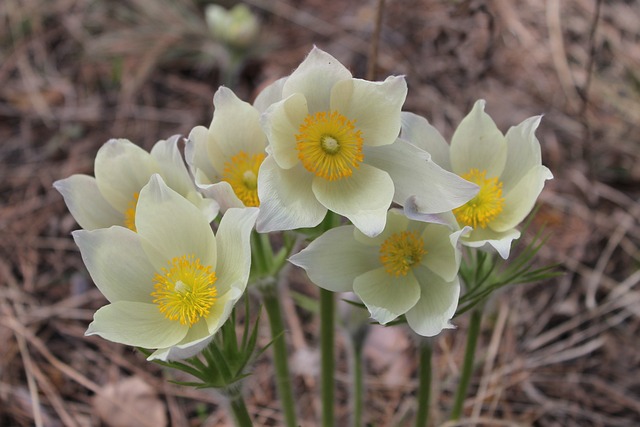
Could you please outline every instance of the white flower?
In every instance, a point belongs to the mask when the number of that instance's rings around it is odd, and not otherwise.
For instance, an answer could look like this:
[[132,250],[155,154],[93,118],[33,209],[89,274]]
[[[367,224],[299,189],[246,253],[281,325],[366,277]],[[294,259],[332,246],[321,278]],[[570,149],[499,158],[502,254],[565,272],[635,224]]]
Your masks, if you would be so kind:
[[290,258],[290,262],[305,269],[310,279],[320,287],[335,292],[355,292],[367,307],[372,318],[384,325],[404,314],[410,327],[421,336],[435,336],[443,329],[452,327],[449,321],[456,311],[460,289],[458,273],[460,263],[460,253],[456,246],[459,237],[466,229],[453,232],[447,226],[410,220],[396,210],[389,210],[386,228],[381,234],[373,238],[367,237],[351,225],[331,229],[315,240],[306,248]]
[[285,80],[278,80],[255,100],[260,110],[280,95],[281,100],[271,105],[262,115],[262,123],[270,144],[267,150],[269,154],[260,168],[258,193],[261,203],[257,229],[261,232],[316,226],[330,210],[346,217],[367,236],[375,236],[384,229],[387,211],[392,201],[402,204],[408,196],[415,195],[432,212],[444,212],[465,203],[477,192],[477,187],[442,169],[429,160],[429,155],[397,139],[400,128],[400,112],[408,90],[403,77],[390,77],[382,82],[371,82],[353,78],[350,72],[332,56],[315,47],[297,69]]
[[[478,185],[480,189],[475,197],[449,215],[449,221],[464,226],[473,226],[473,231],[460,239],[463,244],[472,247],[492,246],[504,259],[508,258],[512,241],[521,235],[516,228],[530,212],[546,181],[553,178],[550,170],[541,164],[540,143],[534,135],[542,116],[528,118],[518,125],[510,128],[505,136],[501,133],[489,115],[484,112],[485,100],[479,100],[459,125],[453,135],[450,147],[435,129],[422,117],[409,113],[403,113],[403,126],[401,137],[430,153],[434,161],[444,168]],[[409,203],[404,207],[408,216],[419,219],[422,211],[418,203]]]
[[241,100],[228,88],[220,87],[214,96],[214,114],[210,127],[197,126],[190,132],[186,148],[186,159],[195,177],[196,185],[208,196],[218,201],[223,212],[230,207],[259,207],[258,190],[258,171],[266,155],[265,148],[268,143],[260,125],[260,113],[251,105]]
[[234,305],[246,288],[250,266],[250,250],[249,237],[257,215],[257,209],[229,209],[223,218],[215,236],[207,218],[192,204],[166,185],[158,175],[154,175],[140,193],[136,214],[137,233],[119,226],[88,231],[80,230],[73,232],[73,236],[80,249],[83,260],[96,285],[110,302],[97,311],[86,335],[97,335],[114,342],[156,350],[149,358],[162,360],[189,357],[201,350],[229,316]]
[[137,226],[134,221],[139,194],[143,186],[147,184],[153,174],[160,174],[170,187],[186,198],[203,212],[208,221],[212,221],[218,214],[219,206],[214,200],[206,199],[198,192],[180,155],[177,144],[180,136],[174,136],[166,140],[157,141],[150,153],[125,139],[111,139],[99,149],[95,161],[95,178],[87,175],[79,174],[54,182],[54,187],[61,193],[70,212],[81,227],[88,230],[109,227],[113,225],[123,225],[135,231]]
[[245,4],[238,4],[228,10],[221,6],[214,4],[209,4],[205,9],[205,18],[208,25],[214,36],[219,40],[234,48],[241,49],[249,48],[251,44],[256,41],[260,30],[260,24],[257,18]]

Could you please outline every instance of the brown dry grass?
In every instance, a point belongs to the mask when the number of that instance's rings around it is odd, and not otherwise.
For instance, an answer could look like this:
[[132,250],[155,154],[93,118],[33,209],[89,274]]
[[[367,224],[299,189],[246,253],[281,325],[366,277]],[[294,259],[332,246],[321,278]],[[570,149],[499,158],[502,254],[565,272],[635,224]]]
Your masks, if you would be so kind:
[[[531,115],[546,114],[538,134],[543,146],[543,158],[556,177],[543,191],[537,223],[546,222],[552,238],[539,256],[540,263],[561,262],[565,275],[546,283],[514,289],[497,297],[483,329],[478,354],[478,365],[464,419],[455,425],[628,426],[640,425],[640,269],[640,201],[640,26],[640,2],[631,0],[492,0],[483,1],[387,0],[379,48],[378,77],[406,73],[410,89],[405,109],[423,114],[448,136],[476,98],[486,98],[489,111],[503,130]],[[65,0],[4,0],[0,5],[0,421],[1,426],[101,426],[94,396],[108,396],[107,386],[134,375],[153,387],[173,426],[229,425],[217,395],[168,385],[161,372],[130,349],[83,335],[95,309],[105,302],[91,283],[68,233],[77,227],[51,183],[74,173],[91,173],[95,152],[109,137],[125,137],[148,149],[157,140],[210,121],[212,96],[220,81],[220,63],[211,60],[220,50],[207,36],[198,6],[187,1],[139,0],[124,2]],[[246,63],[236,89],[241,98],[250,99],[262,83],[290,73],[314,43],[333,54],[357,74],[364,77],[375,13],[373,1],[329,2],[318,0],[248,0],[264,20],[264,37],[271,51]],[[366,352],[367,421],[379,426],[408,425],[415,412],[416,347],[404,332],[388,336],[379,327]],[[315,426],[318,414],[317,381],[314,372],[317,321],[312,314],[293,305],[285,293],[285,307],[298,374],[295,379],[303,425]],[[435,341],[434,386],[440,393],[432,408],[436,424],[445,422],[462,359],[466,318],[461,318],[458,330],[445,332]],[[281,418],[274,395],[269,354],[258,361],[247,388],[248,406],[258,425],[280,425]],[[336,412],[343,426],[350,408],[343,402],[350,379],[344,369],[337,374],[340,402]],[[316,290],[296,274],[290,286],[312,296]]]

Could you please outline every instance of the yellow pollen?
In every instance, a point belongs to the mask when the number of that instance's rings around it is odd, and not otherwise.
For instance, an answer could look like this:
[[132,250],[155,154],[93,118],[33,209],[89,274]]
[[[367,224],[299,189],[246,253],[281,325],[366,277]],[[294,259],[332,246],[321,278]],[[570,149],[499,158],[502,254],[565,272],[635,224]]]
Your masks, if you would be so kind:
[[158,306],[161,313],[171,320],[178,320],[181,324],[191,326],[200,319],[208,314],[212,306],[216,302],[217,291],[214,285],[217,279],[210,266],[203,266],[194,255],[183,256],[174,258],[168,262],[170,268],[162,268],[162,274],[156,274],[153,279],[155,291],[151,293],[153,300]]
[[264,153],[250,155],[241,150],[239,153],[232,157],[230,162],[226,162],[223,174],[223,180],[229,183],[237,197],[248,207],[258,207],[260,203],[258,198],[257,187],[257,179],[260,166],[265,157]]
[[304,167],[315,175],[331,181],[351,176],[354,169],[358,168],[364,157],[362,150],[363,140],[360,130],[356,130],[354,125],[355,120],[351,121],[336,111],[330,112],[319,112],[314,115],[308,115],[299,128],[299,134],[295,135],[297,143],[298,156]]
[[128,206],[124,213],[124,225],[135,232],[137,231],[135,224],[135,220],[136,208],[139,196],[139,192],[135,192],[132,200],[128,202]]
[[417,232],[404,231],[392,235],[385,240],[380,247],[379,251],[380,255],[380,260],[388,274],[395,276],[405,276],[408,272],[415,264],[420,262],[422,258],[427,252],[424,248],[424,242]]
[[472,169],[461,177],[478,185],[480,189],[476,196],[464,205],[453,210],[453,212],[459,223],[475,228],[479,227],[484,228],[502,212],[504,204],[504,199],[502,196],[502,184],[497,177],[490,178],[486,178],[486,170]]

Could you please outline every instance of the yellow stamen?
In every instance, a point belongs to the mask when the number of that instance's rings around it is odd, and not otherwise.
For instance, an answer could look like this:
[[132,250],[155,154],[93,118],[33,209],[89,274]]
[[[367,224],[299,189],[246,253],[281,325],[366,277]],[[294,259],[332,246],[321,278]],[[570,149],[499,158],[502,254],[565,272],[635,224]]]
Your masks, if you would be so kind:
[[128,206],[124,213],[125,218],[124,219],[124,225],[135,232],[137,231],[135,224],[135,220],[136,208],[139,196],[139,192],[135,192],[132,200],[128,202]]
[[388,274],[396,276],[405,276],[408,272],[415,264],[420,262],[422,258],[427,252],[424,248],[424,242],[417,232],[404,231],[392,235],[386,239],[380,247],[380,260]]
[[210,310],[216,299],[217,291],[214,285],[217,278],[211,267],[201,265],[200,259],[196,259],[194,255],[183,256],[174,258],[168,262],[169,268],[162,268],[162,274],[156,274],[153,279],[155,291],[151,293],[154,303],[158,304],[160,312],[164,314],[169,320],[178,320],[182,324],[191,326],[204,316],[208,315]]
[[319,112],[314,115],[308,115],[299,129],[300,133],[296,135],[298,156],[304,167],[315,175],[331,181],[351,176],[354,169],[357,169],[364,158],[362,151],[363,139],[360,130],[356,130],[354,125],[355,121],[351,121],[336,111],[330,112]]
[[223,180],[229,183],[238,198],[248,207],[258,207],[260,203],[258,198],[257,187],[257,179],[260,166],[265,157],[264,153],[250,155],[241,150],[239,153],[232,157],[230,162],[225,162],[225,168],[223,172]]
[[502,196],[502,184],[497,177],[490,178],[486,178],[486,170],[480,171],[474,168],[467,173],[460,176],[463,178],[478,185],[480,189],[476,196],[464,205],[453,210],[453,212],[459,223],[475,228],[479,227],[484,228],[502,212],[504,204],[504,199]]

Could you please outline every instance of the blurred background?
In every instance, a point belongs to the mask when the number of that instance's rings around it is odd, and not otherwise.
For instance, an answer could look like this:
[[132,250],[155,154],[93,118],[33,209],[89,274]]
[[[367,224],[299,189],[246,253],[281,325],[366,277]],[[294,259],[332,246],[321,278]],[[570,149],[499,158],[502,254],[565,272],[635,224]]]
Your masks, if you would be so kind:
[[[148,150],[158,140],[211,123],[213,94],[220,84],[231,86],[240,98],[251,102],[262,86],[291,73],[314,44],[336,57],[358,77],[367,76],[378,1],[248,0],[234,19],[220,19],[207,14],[209,3],[201,0],[1,0],[0,5],[0,426],[225,426],[231,423],[214,392],[181,388],[165,381],[173,377],[128,348],[83,334],[95,310],[106,302],[91,282],[69,233],[78,227],[51,182],[76,173],[93,174],[94,154],[110,138],[127,138]],[[521,426],[640,426],[640,223],[640,1],[633,0],[385,0],[374,78],[405,74],[410,89],[404,109],[423,115],[448,138],[477,98],[487,99],[486,109],[503,131],[530,116],[544,114],[538,133],[544,161],[556,178],[546,184],[532,229],[545,226],[550,239],[538,255],[538,264],[560,263],[563,275],[546,282],[513,288],[493,298],[483,325],[475,372],[463,419],[452,425]],[[417,348],[405,328],[372,327],[365,348],[365,420],[374,426],[410,426],[416,411]],[[302,426],[316,426],[319,410],[317,379],[317,320],[309,303],[318,292],[301,272],[294,272],[282,295]],[[458,329],[446,331],[434,340],[433,424],[445,423],[462,362],[467,317],[455,320]],[[282,425],[268,350],[256,363],[246,387],[248,406],[257,426]],[[339,337],[337,425],[347,425],[349,383],[343,334]],[[265,345],[270,337],[265,329],[260,338]],[[238,2],[217,3],[227,9]]]

